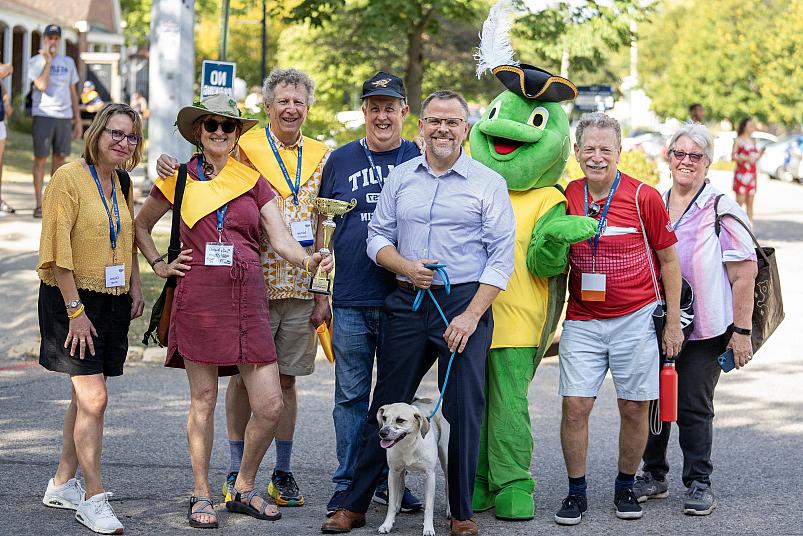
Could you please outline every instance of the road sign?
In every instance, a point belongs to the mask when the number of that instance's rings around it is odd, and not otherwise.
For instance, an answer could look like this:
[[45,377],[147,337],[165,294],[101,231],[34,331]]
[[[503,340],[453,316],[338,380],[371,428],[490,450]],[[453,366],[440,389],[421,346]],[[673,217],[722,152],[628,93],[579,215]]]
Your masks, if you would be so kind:
[[614,107],[613,87],[608,85],[591,85],[589,86],[578,86],[578,96],[575,100],[574,105],[576,110],[583,112],[605,111]]
[[204,60],[202,64],[200,97],[203,98],[220,93],[224,93],[231,97],[234,96],[233,87],[236,70],[236,63],[231,62]]

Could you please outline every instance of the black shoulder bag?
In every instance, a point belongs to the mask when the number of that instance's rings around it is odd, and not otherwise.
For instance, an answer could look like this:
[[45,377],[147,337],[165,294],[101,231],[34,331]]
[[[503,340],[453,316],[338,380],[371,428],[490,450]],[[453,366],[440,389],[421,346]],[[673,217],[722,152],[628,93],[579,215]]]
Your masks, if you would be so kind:
[[753,353],[754,355],[775,330],[784,318],[784,313],[780,282],[774,248],[761,246],[751,229],[738,217],[729,213],[718,214],[718,203],[723,194],[721,194],[715,198],[715,231],[718,237],[721,229],[721,219],[726,216],[732,218],[748,232],[754,242],[758,268],[757,276],[755,281],[751,339]]
[[[147,346],[151,339],[162,347],[167,347],[171,313],[175,289],[177,283],[175,275],[167,278],[161,294],[152,309],[149,325],[142,342]],[[187,164],[181,164],[179,169],[173,204],[171,233],[167,259],[168,264],[177,258],[181,250],[180,235],[180,217],[181,207],[187,176]]]

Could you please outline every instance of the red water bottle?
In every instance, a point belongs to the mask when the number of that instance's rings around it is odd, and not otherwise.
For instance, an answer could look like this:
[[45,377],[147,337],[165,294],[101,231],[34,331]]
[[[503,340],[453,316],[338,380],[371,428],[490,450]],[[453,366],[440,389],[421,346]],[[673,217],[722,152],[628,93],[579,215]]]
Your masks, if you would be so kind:
[[678,377],[673,360],[667,360],[660,373],[660,420],[663,422],[675,422],[677,418]]

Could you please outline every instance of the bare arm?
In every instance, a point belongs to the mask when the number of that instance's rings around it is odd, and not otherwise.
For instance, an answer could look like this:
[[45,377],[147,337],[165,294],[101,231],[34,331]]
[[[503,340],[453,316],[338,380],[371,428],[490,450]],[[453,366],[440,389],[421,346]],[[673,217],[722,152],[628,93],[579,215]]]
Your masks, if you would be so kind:
[[[94,343],[92,337],[98,335],[92,323],[84,312],[69,321],[69,330],[64,343],[64,348],[70,347],[70,356],[74,356],[77,348],[79,351],[79,358],[84,359],[87,348],[91,355],[95,356]],[[79,299],[73,271],[65,268],[60,267],[53,263],[51,267],[59,289],[63,297],[65,304],[71,301]],[[66,313],[71,314],[75,313],[79,309],[68,309]]]
[[437,260],[430,260],[424,259],[414,260],[409,260],[401,256],[395,247],[389,245],[380,249],[376,256],[377,264],[397,274],[404,276],[416,287],[425,289],[431,286],[433,275],[433,271],[424,267],[424,264],[437,262]]
[[681,275],[679,262],[673,245],[656,251],[659,260],[661,276],[665,295],[667,315],[663,336],[663,351],[667,357],[674,357],[679,353],[683,340],[683,336],[680,324],[680,309]]
[[[727,274],[732,287],[733,307],[733,326],[751,329],[752,324],[753,298],[755,280],[757,273],[757,262],[750,260],[725,263]],[[752,356],[752,349],[751,336],[733,333],[727,347],[734,349],[734,361],[738,369],[745,366]]]
[[[265,204],[260,211],[261,222],[262,228],[275,251],[283,258],[297,266],[304,268],[310,272],[314,272],[320,263],[325,272],[331,271],[333,264],[331,254],[324,257],[318,251],[309,257],[306,251],[291,235],[287,228],[283,218],[275,201],[271,201]],[[305,267],[305,262],[309,263]]]
[[187,264],[192,260],[191,249],[182,250],[177,258],[169,264],[161,261],[155,262],[160,256],[151,235],[152,230],[154,226],[171,207],[167,201],[148,196],[134,221],[136,242],[139,249],[152,266],[155,273],[163,278],[173,276],[184,277],[184,272],[192,268]]
[[50,66],[52,61],[52,57],[48,50],[42,50],[38,51],[45,58],[45,63],[41,73],[33,82],[36,89],[41,92],[45,92],[49,84]]
[[130,281],[130,293],[132,300],[131,319],[134,319],[142,315],[144,311],[144,301],[141,286],[141,281],[139,269],[139,262],[137,249],[133,247],[132,262],[132,271]]

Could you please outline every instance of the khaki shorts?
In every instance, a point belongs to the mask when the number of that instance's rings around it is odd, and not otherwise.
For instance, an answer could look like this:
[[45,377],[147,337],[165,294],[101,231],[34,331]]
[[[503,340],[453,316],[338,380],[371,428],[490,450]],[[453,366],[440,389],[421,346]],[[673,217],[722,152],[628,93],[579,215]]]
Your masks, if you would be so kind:
[[316,333],[310,321],[314,306],[314,300],[289,298],[269,301],[269,310],[271,327],[278,358],[278,367],[281,374],[292,376],[301,376],[313,374],[317,350]]

